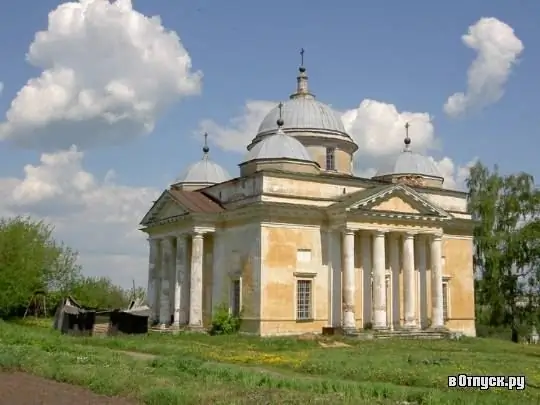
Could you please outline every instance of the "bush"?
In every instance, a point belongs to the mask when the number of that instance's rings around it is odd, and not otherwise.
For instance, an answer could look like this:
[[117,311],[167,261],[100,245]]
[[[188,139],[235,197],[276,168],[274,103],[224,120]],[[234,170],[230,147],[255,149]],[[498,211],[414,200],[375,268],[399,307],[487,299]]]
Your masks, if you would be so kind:
[[239,331],[241,320],[239,316],[235,316],[231,314],[227,305],[223,304],[216,308],[216,310],[213,316],[210,332],[211,335],[218,335],[233,334]]

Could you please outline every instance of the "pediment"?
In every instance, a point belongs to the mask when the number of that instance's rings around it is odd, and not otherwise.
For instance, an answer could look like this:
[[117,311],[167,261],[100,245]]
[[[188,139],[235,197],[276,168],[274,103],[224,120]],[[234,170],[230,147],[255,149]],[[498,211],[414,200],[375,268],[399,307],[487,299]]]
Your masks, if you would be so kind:
[[173,200],[170,200],[164,205],[159,214],[157,217],[158,220],[164,219],[181,215],[185,215],[189,212],[182,207],[181,207],[179,203]]
[[187,214],[189,213],[181,204],[172,197],[168,190],[165,190],[155,202],[146,215],[145,215],[140,224],[144,226],[150,225],[152,223],[160,221],[168,218],[172,218]]
[[393,196],[374,205],[369,209],[376,211],[387,211],[407,213],[420,214],[421,212],[416,208],[408,202],[398,196]]
[[451,218],[451,215],[439,207],[427,200],[413,189],[403,184],[394,184],[386,186],[381,186],[359,191],[346,196],[339,202],[330,207],[333,209],[343,209],[349,212],[361,211],[368,214],[371,213],[375,215],[394,214],[401,214],[409,216],[426,216],[444,218]]

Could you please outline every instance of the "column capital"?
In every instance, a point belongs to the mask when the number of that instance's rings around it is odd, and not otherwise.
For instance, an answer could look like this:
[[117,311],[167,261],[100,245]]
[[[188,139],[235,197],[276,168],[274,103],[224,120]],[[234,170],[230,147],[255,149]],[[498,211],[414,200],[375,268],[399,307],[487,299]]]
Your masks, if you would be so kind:
[[374,236],[379,237],[384,236],[387,232],[388,234],[388,230],[384,229],[376,229],[372,231],[372,232]]
[[207,233],[211,233],[215,232],[215,228],[214,227],[202,226],[194,226],[191,231],[192,234],[200,234],[202,235]]
[[429,234],[432,240],[435,241],[441,241],[442,239],[443,234],[436,232],[438,233],[433,233]]
[[411,239],[415,237],[418,233],[419,232],[413,231],[404,231],[403,234],[404,237],[408,239]]
[[354,235],[356,231],[354,229],[348,228],[343,228],[342,231],[343,234],[346,235],[352,235],[350,234]]

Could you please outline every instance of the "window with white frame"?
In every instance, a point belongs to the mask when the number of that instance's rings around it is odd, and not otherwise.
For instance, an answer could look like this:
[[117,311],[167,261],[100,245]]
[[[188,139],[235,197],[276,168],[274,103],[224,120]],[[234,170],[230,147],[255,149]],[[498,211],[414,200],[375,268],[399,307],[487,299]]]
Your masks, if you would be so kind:
[[335,170],[335,148],[331,147],[327,147],[326,150],[326,170],[332,171]]
[[238,316],[240,315],[241,307],[241,281],[238,279],[236,279],[231,281],[231,302],[230,306],[231,308],[231,312],[233,316]]
[[309,320],[313,319],[312,302],[313,304],[313,280],[303,279],[298,279],[296,287],[296,320]]
[[442,288],[443,308],[443,320],[446,322],[449,318],[449,285],[448,281],[443,281]]

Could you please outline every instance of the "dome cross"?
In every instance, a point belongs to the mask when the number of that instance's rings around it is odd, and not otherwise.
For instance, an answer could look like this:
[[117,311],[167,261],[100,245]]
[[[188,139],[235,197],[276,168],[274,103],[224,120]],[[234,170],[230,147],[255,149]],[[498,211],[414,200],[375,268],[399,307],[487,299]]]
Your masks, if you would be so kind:
[[204,145],[202,149],[203,151],[203,158],[207,158],[208,153],[210,149],[208,145],[208,135],[205,131],[204,136]]
[[281,128],[283,126],[284,122],[282,118],[282,114],[283,104],[281,101],[278,106],[279,112],[279,117],[277,121],[278,128]]
[[406,122],[405,127],[405,131],[406,135],[404,141],[405,146],[405,150],[409,150],[411,142],[411,140],[409,136],[409,129],[410,125],[409,122]]

